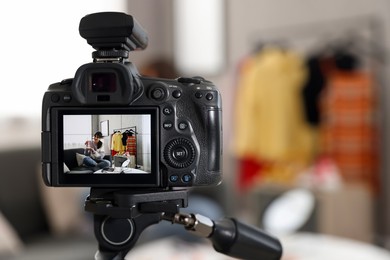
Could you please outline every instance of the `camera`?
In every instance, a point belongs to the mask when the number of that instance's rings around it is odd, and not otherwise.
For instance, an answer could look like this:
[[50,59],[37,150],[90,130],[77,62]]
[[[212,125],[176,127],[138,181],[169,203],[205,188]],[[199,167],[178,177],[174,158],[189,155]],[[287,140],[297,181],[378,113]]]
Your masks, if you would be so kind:
[[188,206],[188,187],[217,185],[221,182],[222,150],[222,102],[220,93],[213,83],[201,77],[180,77],[176,79],[166,79],[141,76],[128,58],[131,51],[145,49],[148,42],[147,34],[132,16],[116,12],[104,12],[87,15],[80,20],[79,33],[95,50],[92,54],[93,62],[85,64],[77,69],[74,78],[51,84],[43,96],[42,113],[42,173],[45,184],[49,186],[91,187],[90,193],[85,200],[84,210],[94,214],[94,232],[99,246],[94,258],[103,260],[124,259],[145,229],[164,220],[184,227],[186,231],[211,240],[216,251],[235,257],[243,258],[280,259],[283,250],[279,241],[255,228],[245,225],[234,219],[212,220],[202,215],[181,213],[180,209]]
[[[87,15],[80,20],[79,33],[95,50],[92,54],[93,62],[85,64],[77,69],[74,78],[51,84],[43,96],[42,115],[42,160],[43,178],[47,186],[67,186],[117,188],[166,188],[216,185],[221,182],[222,147],[222,114],[221,95],[213,83],[201,77],[180,77],[176,79],[164,79],[141,76],[128,58],[130,51],[146,49],[148,41],[146,32],[131,15],[115,12],[104,12]],[[87,165],[86,158],[96,152],[98,148],[105,153],[103,158],[92,157],[96,165]],[[95,137],[97,141],[97,147],[91,148]]]

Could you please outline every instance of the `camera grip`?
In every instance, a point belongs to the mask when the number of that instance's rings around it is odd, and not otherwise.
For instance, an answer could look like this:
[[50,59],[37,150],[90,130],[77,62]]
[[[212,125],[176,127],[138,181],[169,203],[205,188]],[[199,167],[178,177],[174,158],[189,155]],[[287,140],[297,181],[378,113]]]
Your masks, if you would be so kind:
[[220,171],[221,167],[221,156],[220,151],[223,151],[221,146],[222,142],[221,140],[222,136],[221,134],[223,130],[218,128],[223,125],[219,122],[221,122],[222,116],[221,118],[221,113],[222,113],[220,109],[208,109],[207,112],[206,130],[207,136],[207,150],[209,154],[208,159],[208,171],[213,172]]

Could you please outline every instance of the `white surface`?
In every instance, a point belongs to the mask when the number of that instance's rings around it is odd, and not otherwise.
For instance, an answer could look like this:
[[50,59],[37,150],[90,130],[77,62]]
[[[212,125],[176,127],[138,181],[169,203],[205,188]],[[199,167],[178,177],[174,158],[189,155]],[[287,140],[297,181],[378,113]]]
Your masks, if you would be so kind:
[[148,172],[143,171],[143,170],[131,168],[129,168],[115,167],[113,171],[103,171],[101,168],[100,170],[93,172],[96,174],[119,174],[123,172],[123,173],[128,174],[148,174]]
[[214,250],[211,244],[187,243],[177,239],[173,238],[166,238],[134,248],[128,254],[125,259],[130,260],[136,259],[137,260],[181,260],[223,260],[234,259],[219,253]]
[[[287,236],[281,239],[283,247],[283,253],[282,260],[390,260],[390,252],[381,248],[369,244],[342,238],[332,236],[307,233],[301,233]],[[234,259],[216,252],[210,244],[184,243],[183,241],[173,238],[168,238],[136,247],[127,255],[126,259],[149,260],[159,259],[160,260],[190,260],[194,259],[201,260],[213,260]]]
[[306,233],[298,233],[281,239],[284,251],[282,259],[307,260],[390,260],[390,251],[365,243],[348,239],[326,235]]
[[273,201],[267,208],[264,215],[263,223],[265,230],[271,233],[281,235],[294,233],[306,223],[312,213],[314,208],[315,200],[313,195],[310,191],[303,189],[295,189],[284,193]]

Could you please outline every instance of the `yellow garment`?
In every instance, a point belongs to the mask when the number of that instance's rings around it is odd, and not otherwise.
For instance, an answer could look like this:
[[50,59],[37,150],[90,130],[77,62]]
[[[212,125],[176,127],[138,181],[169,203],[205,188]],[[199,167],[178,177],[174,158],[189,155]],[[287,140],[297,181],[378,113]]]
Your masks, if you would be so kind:
[[304,119],[301,90],[306,79],[306,70],[302,59],[294,53],[272,48],[264,50],[246,62],[241,72],[237,94],[237,99],[235,121],[234,150],[239,158],[252,158],[259,161],[288,162],[307,161],[313,153],[313,131]]
[[125,149],[125,146],[123,145],[122,138],[122,133],[118,132],[116,133],[114,133],[112,137],[111,150],[112,150],[119,153],[124,153]]

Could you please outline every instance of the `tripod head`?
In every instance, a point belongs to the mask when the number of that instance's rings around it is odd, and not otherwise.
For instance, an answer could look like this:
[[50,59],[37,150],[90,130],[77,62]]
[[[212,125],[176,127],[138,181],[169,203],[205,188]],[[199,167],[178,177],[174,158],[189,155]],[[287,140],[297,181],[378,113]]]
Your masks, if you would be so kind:
[[187,207],[188,199],[188,190],[159,190],[141,191],[97,189],[91,188],[91,193],[85,204],[85,210],[94,213],[94,225],[95,235],[99,244],[99,250],[95,256],[95,260],[117,260],[124,259],[129,250],[134,246],[140,235],[146,227],[164,220],[169,221],[173,224],[183,225],[185,229],[194,234],[211,240],[216,251],[234,257],[245,259],[252,259],[275,260],[280,259],[282,252],[282,246],[278,240],[256,228],[244,224],[234,219],[227,218],[216,221],[197,214],[183,214],[179,212],[180,208]]

